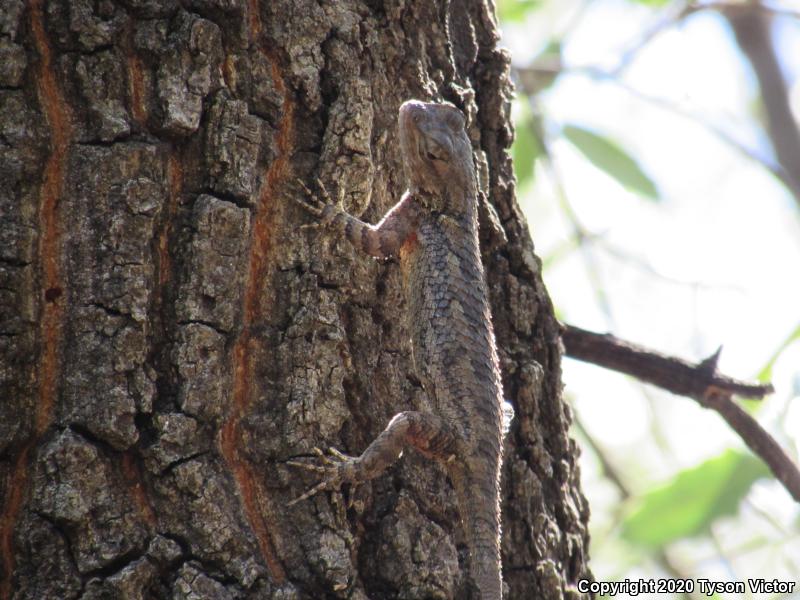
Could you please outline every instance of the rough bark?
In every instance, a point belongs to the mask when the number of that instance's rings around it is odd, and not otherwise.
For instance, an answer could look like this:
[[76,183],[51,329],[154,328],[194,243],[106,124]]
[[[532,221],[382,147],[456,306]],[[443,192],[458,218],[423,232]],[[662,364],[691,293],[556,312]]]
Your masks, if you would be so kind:
[[483,246],[507,397],[516,410],[504,466],[504,575],[512,598],[575,596],[576,579],[587,576],[587,505],[580,492],[576,445],[568,436],[570,413],[560,398],[560,337],[526,225],[515,201],[510,157],[508,57],[498,49],[493,7],[481,0],[368,2],[156,0],[86,1],[5,0],[0,8],[0,503],[0,599],[143,598],[464,598],[472,596],[464,574],[466,558],[451,486],[442,472],[421,457],[408,454],[388,474],[350,493],[350,509],[332,493],[286,508],[310,481],[284,463],[326,444],[358,454],[397,411],[415,408],[422,390],[414,377],[397,265],[364,259],[345,242],[297,229],[307,219],[291,201],[297,179],[321,178],[332,191],[344,185],[347,210],[373,221],[398,199],[405,185],[397,148],[396,108],[407,98],[448,99],[465,109],[488,204],[483,211]]

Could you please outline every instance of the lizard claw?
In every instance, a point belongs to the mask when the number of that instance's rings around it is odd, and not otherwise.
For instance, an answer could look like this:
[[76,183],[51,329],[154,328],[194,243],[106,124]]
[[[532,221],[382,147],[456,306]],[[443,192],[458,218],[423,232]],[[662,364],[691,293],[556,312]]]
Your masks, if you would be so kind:
[[316,181],[318,187],[320,191],[320,195],[322,198],[322,202],[324,205],[328,205],[332,204],[330,195],[321,179],[318,178]]
[[[342,453],[335,448],[330,447],[328,452],[341,462],[345,462],[349,460],[353,460],[352,458]],[[336,464],[335,462],[323,455],[321,451],[317,454],[319,454],[324,461],[328,464]]]
[[[337,200],[336,201],[335,206],[338,210],[342,212],[346,212],[344,206],[345,184],[343,181],[338,188]],[[333,204],[330,200],[330,196],[321,181],[318,180],[318,183],[321,187],[322,192],[325,199],[326,203]]]
[[299,229],[303,230],[312,229],[316,229],[320,228],[322,224],[318,222],[314,222],[310,223],[304,224],[298,226]]
[[326,188],[321,180],[317,179],[317,185],[320,193],[316,194],[301,180],[297,178],[297,183],[301,188],[307,199],[302,199],[292,196],[292,199],[306,211],[316,217],[317,221],[309,224],[300,225],[299,229],[314,229],[326,226],[330,224],[338,213],[345,212],[343,203],[344,197],[344,186],[340,186],[338,198],[335,203],[331,201],[331,197]]
[[[296,461],[286,461],[286,464],[294,467],[301,468],[323,474],[330,472],[330,466],[337,464],[326,456],[322,450],[316,447],[312,450],[322,462],[327,466],[323,466],[315,464]],[[330,449],[331,454],[337,455],[344,457],[338,450]]]
[[[323,490],[338,490],[342,484],[355,482],[353,466],[357,459],[346,455],[333,448],[329,448],[330,457],[318,448],[314,448],[314,452],[322,464],[312,464],[295,461],[286,461],[287,465],[315,472],[323,477],[321,482],[287,504],[287,506],[292,506],[315,495]],[[348,503],[349,508],[352,504],[352,497]]]
[[302,180],[298,178],[296,181],[302,190],[307,199],[300,199],[292,195],[292,199],[303,209],[319,219],[322,217],[323,211],[326,203],[320,201]]

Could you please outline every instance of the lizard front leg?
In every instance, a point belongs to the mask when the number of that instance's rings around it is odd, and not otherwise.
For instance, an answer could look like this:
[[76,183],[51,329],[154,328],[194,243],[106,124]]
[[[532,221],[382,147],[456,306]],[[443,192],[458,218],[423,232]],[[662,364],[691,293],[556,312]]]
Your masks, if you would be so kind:
[[321,182],[318,182],[320,187],[320,195],[316,196],[303,182],[298,181],[309,200],[294,199],[300,206],[319,220],[310,226],[320,226],[336,230],[346,237],[356,248],[376,258],[388,258],[396,255],[405,241],[417,225],[418,211],[417,204],[411,196],[407,195],[387,213],[377,225],[368,224],[346,212],[343,207],[344,186],[340,186],[337,203],[333,203]]
[[322,476],[322,481],[302,495],[289,503],[289,507],[324,490],[337,490],[343,483],[358,484],[377,477],[398,459],[405,447],[410,446],[415,448],[427,457],[448,462],[456,455],[457,433],[440,418],[432,414],[413,411],[407,411],[396,414],[385,429],[367,448],[359,457],[349,457],[331,448],[332,460],[318,451],[322,464],[311,464],[288,460],[289,465],[314,471]]

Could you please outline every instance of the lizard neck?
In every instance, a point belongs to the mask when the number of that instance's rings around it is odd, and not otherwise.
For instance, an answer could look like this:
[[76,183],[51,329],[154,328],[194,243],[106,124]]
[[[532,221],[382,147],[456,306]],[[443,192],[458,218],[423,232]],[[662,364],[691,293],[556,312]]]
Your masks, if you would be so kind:
[[417,201],[423,212],[431,214],[444,214],[470,225],[473,221],[477,227],[477,195],[473,186],[466,189],[456,184],[443,185],[436,191],[419,189],[409,191]]

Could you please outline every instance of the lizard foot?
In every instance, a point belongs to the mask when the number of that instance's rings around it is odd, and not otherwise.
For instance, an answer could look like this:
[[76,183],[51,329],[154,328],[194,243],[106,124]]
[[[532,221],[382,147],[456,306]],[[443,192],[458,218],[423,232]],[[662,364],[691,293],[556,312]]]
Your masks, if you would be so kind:
[[357,459],[346,455],[333,448],[329,448],[330,457],[318,448],[314,448],[315,453],[322,464],[315,464],[293,461],[286,461],[287,465],[312,471],[322,476],[322,481],[297,498],[289,502],[286,506],[292,506],[301,501],[309,498],[324,490],[338,490],[343,483],[357,483],[356,468]]
[[340,186],[338,197],[336,203],[332,202],[330,195],[321,180],[317,179],[317,184],[320,191],[318,195],[313,192],[302,180],[297,179],[297,182],[307,199],[302,199],[292,196],[293,200],[298,204],[307,212],[316,217],[317,221],[312,223],[301,225],[299,229],[304,229],[324,227],[330,224],[334,219],[338,213],[345,212],[343,207],[344,191],[344,186]]

